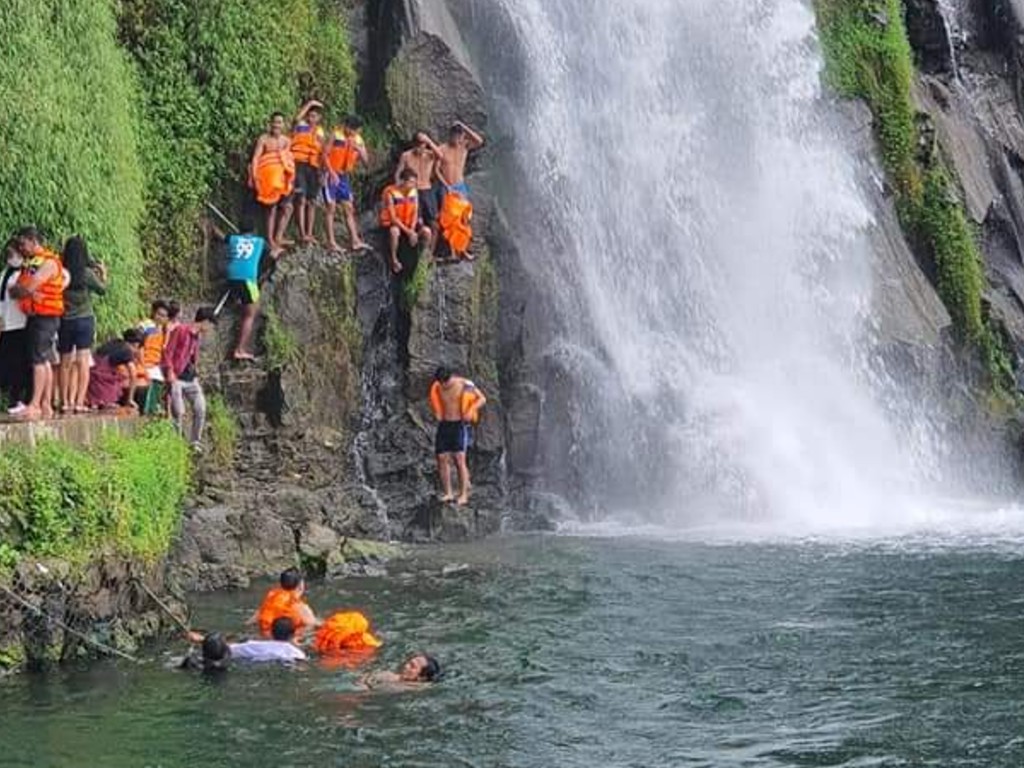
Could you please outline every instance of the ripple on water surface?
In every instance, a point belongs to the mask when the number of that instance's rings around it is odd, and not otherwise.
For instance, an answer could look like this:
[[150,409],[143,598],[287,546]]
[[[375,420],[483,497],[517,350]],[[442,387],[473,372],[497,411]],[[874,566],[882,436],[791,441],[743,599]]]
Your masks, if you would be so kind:
[[[161,648],[143,665],[108,663],[81,670],[0,681],[0,737],[5,765],[20,766],[358,766],[741,766],[1019,766],[1023,764],[1024,680],[1024,557],[1011,547],[892,543],[719,543],[669,542],[643,538],[539,537],[425,551],[384,576],[314,586],[311,599],[321,609],[360,606],[369,612],[387,642],[377,663],[393,667],[409,651],[423,647],[439,654],[450,671],[442,685],[418,694],[370,695],[355,690],[352,673],[313,665],[306,669],[237,669],[215,681],[163,669]],[[201,624],[238,630],[259,594],[255,591],[199,598]]]

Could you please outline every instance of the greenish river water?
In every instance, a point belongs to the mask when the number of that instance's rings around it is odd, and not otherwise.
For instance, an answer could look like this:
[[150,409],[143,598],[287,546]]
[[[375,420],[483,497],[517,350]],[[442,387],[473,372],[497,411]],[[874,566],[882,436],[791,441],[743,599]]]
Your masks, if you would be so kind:
[[[237,668],[215,680],[163,668],[168,653],[182,648],[152,649],[143,665],[118,662],[0,681],[0,765],[37,767],[394,766],[544,767],[657,766],[1024,766],[1024,544],[968,543],[921,539],[863,543],[705,544],[642,538],[551,537],[514,538],[424,551],[381,576],[314,586],[311,600],[320,611],[356,605],[368,611],[387,643],[373,665],[393,667],[410,651],[423,648],[437,654],[449,671],[443,682],[427,691],[397,695],[356,691],[352,673],[313,664],[304,669]],[[202,624],[238,630],[260,594],[254,591],[198,598]]]

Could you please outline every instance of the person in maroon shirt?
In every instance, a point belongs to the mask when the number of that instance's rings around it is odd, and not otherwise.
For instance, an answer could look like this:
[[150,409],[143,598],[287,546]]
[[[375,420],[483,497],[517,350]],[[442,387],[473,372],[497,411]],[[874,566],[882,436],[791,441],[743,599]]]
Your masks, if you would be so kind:
[[197,310],[194,323],[177,325],[169,334],[163,353],[161,364],[164,377],[170,389],[170,407],[172,419],[178,431],[184,434],[182,421],[184,416],[186,399],[190,404],[193,412],[189,441],[194,450],[200,451],[206,416],[206,401],[198,375],[199,351],[202,338],[209,334],[216,322],[216,315],[213,307],[205,306]]

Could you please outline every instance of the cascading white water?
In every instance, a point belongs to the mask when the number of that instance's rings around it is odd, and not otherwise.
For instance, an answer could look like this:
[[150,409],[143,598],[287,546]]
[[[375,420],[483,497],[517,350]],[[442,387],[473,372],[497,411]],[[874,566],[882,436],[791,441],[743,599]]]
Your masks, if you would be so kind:
[[573,461],[575,478],[612,510],[681,523],[733,515],[807,524],[855,525],[893,514],[893,505],[914,486],[915,468],[878,405],[867,364],[866,320],[871,311],[871,274],[866,233],[873,220],[825,101],[812,9],[801,0],[491,0],[503,8],[505,30],[514,29],[516,72],[508,70],[509,45],[493,55],[487,78],[499,122],[514,135],[519,203],[510,203],[522,251],[551,312],[547,364],[573,383],[570,413],[545,412],[547,428],[573,433],[570,448],[549,456],[549,462]]

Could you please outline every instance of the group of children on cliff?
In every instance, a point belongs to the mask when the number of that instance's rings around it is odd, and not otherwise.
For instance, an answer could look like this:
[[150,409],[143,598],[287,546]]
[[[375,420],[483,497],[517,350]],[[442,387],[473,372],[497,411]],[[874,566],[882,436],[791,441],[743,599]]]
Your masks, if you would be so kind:
[[[324,207],[327,247],[336,253],[342,250],[337,241],[335,217],[338,204],[342,206],[352,252],[367,248],[360,232],[353,189],[353,173],[370,162],[360,118],[350,115],[329,130],[323,128],[324,107],[315,99],[303,105],[287,132],[283,113],[272,114],[266,131],[257,141],[249,168],[249,184],[266,213],[265,233],[274,258],[296,242],[288,237],[289,225],[295,218],[300,244],[316,244],[315,226],[319,207]],[[404,269],[397,253],[403,240],[433,258],[441,241],[456,259],[472,259],[469,248],[472,237],[472,206],[464,172],[469,153],[483,146],[484,138],[462,122],[452,124],[446,144],[437,144],[425,131],[416,132],[413,146],[402,155],[392,182],[382,191],[378,221],[389,237],[390,263],[396,275]]]
[[[266,237],[259,236],[249,216],[233,234],[213,230],[225,239],[227,291],[217,308],[199,307],[193,323],[181,323],[178,302],[154,300],[150,318],[94,350],[96,326],[91,297],[108,291],[106,266],[90,258],[84,239],[72,236],[60,254],[45,246],[39,232],[29,226],[19,231],[5,246],[6,264],[0,280],[0,395],[16,419],[35,420],[112,408],[152,415],[165,411],[182,430],[187,401],[193,412],[188,440],[200,449],[207,405],[198,374],[200,344],[229,298],[243,305],[238,337],[231,357],[237,361],[253,361],[252,340],[259,300],[262,256],[266,253],[276,262],[293,241],[288,230],[294,219],[299,243],[315,245],[317,211],[324,208],[328,249],[339,252],[334,219],[340,203],[353,252],[368,248],[359,230],[352,174],[370,161],[359,118],[349,115],[327,132],[323,126],[323,104],[310,100],[300,109],[288,131],[282,113],[272,115],[266,132],[258,138],[249,166],[248,182],[265,213]],[[378,222],[387,236],[390,268],[397,276],[405,270],[399,252],[404,243],[421,258],[434,259],[442,248],[455,259],[470,259],[473,208],[464,174],[470,152],[483,146],[484,137],[462,122],[454,122],[443,145],[436,143],[425,130],[417,132],[395,168],[393,181],[382,190]],[[472,382],[443,367],[437,371],[427,400],[439,422],[435,446],[443,502],[469,503],[470,484],[466,452],[486,398]],[[459,474],[458,494],[452,491],[452,468]]]
[[[219,632],[204,633],[189,631],[186,638],[198,649],[178,663],[185,668],[197,668],[207,672],[223,671],[234,661],[250,663],[299,663],[307,661],[311,652],[326,662],[357,670],[368,664],[383,643],[371,630],[370,623],[363,613],[354,610],[337,612],[321,621],[306,601],[305,583],[298,569],[290,568],[281,573],[278,586],[270,589],[248,622],[258,629],[260,638],[231,642]],[[366,688],[415,688],[441,679],[441,668],[436,658],[417,652],[404,661],[398,672],[381,671],[361,676],[360,686]]]
[[152,414],[165,410],[182,429],[186,400],[192,404],[193,417],[188,436],[192,445],[199,447],[205,418],[205,400],[197,375],[199,339],[208,333],[216,317],[210,307],[199,307],[192,324],[180,321],[180,306],[177,301],[154,300],[150,317],[95,348],[96,324],[92,297],[105,295],[109,284],[106,266],[90,257],[85,241],[76,235],[68,240],[60,254],[46,247],[37,229],[25,226],[6,242],[4,267],[0,276],[0,395],[11,417],[29,421],[114,409]]

